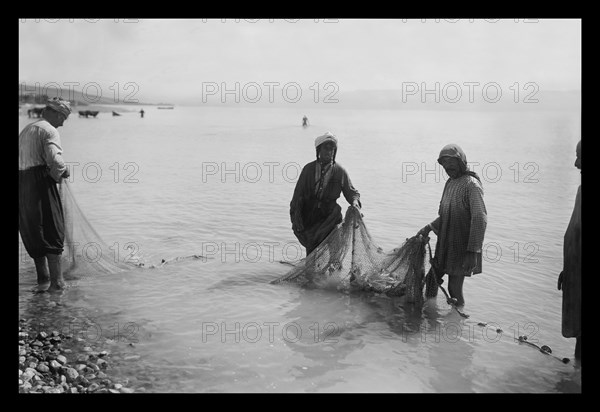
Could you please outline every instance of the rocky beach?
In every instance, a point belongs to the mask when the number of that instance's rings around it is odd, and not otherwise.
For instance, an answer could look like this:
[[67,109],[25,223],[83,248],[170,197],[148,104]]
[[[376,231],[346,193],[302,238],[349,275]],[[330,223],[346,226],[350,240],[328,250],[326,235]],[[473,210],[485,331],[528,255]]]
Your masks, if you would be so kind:
[[105,350],[98,351],[82,338],[60,332],[56,330],[41,330],[42,324],[34,324],[26,319],[19,319],[19,380],[18,389],[19,393],[134,393],[133,389],[127,386],[129,382],[115,380],[110,376],[111,364],[111,354]]

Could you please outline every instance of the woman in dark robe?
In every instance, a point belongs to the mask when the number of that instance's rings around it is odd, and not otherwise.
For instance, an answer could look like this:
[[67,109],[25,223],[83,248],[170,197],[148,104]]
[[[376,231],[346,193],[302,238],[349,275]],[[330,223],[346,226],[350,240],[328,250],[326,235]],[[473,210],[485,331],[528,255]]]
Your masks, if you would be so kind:
[[[563,290],[562,311],[562,335],[566,338],[576,337],[575,356],[576,359],[581,360],[581,244],[581,185],[579,185],[576,197],[574,209],[568,226],[564,236],[563,255],[563,270],[560,274],[558,280],[558,290]],[[581,170],[581,140],[577,145],[575,167]]]
[[290,205],[290,215],[294,234],[305,248],[308,256],[342,220],[341,208],[336,201],[342,193],[348,202],[355,207],[361,209],[360,194],[353,186],[347,172],[335,159],[337,153],[338,139],[329,132],[316,138],[315,143],[317,159],[305,165],[298,179]]

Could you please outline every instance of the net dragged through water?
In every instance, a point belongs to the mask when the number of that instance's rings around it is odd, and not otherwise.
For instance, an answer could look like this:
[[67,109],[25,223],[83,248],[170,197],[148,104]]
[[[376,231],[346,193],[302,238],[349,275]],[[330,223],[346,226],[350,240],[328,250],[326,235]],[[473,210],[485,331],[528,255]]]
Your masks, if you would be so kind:
[[64,251],[62,255],[62,265],[64,274],[73,275],[108,274],[113,274],[129,270],[137,266],[132,263],[128,263],[104,242],[85,216],[78,204],[66,179],[60,185],[60,192],[64,215],[65,227]]
[[84,276],[114,274],[141,268],[146,269],[163,267],[168,264],[200,259],[206,261],[206,257],[197,254],[186,256],[179,256],[168,259],[162,259],[160,263],[149,265],[139,263],[140,257],[135,253],[136,249],[132,248],[130,253],[119,253],[119,249],[106,244],[90,223],[79,206],[67,180],[63,180],[60,186],[60,192],[65,222],[65,230],[64,251],[62,255],[62,268],[65,275],[79,277]]
[[354,207],[349,207],[342,222],[328,235],[320,245],[307,256],[301,260],[285,275],[271,282],[275,284],[282,282],[294,282],[303,286],[322,288],[336,288],[340,290],[360,290],[384,293],[390,296],[405,296],[409,302],[422,302],[425,273],[426,247],[428,239],[416,236],[409,238],[399,247],[390,252],[386,252],[376,245],[366,227],[359,210]]

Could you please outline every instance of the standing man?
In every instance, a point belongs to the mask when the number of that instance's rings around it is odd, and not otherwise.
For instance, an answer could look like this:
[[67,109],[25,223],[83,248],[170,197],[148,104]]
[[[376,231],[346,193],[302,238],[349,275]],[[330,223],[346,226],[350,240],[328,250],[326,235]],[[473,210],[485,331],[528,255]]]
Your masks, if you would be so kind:
[[70,102],[59,98],[50,99],[42,113],[42,118],[27,125],[19,135],[19,231],[27,252],[34,261],[39,285],[50,283],[48,291],[55,291],[63,289],[64,283],[61,267],[61,257],[64,250],[64,214],[58,186],[62,178],[69,178],[69,172],[62,157],[62,148],[57,128],[61,126],[71,113]]
[[444,168],[449,177],[445,185],[439,207],[439,216],[432,222],[421,229],[417,234],[426,237],[432,229],[437,237],[436,250],[433,259],[438,278],[448,273],[448,291],[451,297],[456,299],[456,306],[463,306],[465,302],[463,295],[463,286],[464,278],[482,272],[482,249],[487,223],[487,213],[483,197],[483,190],[480,178],[468,168],[466,155],[457,144],[448,144],[441,150],[438,161]]
[[305,165],[298,179],[290,205],[290,214],[293,232],[300,242],[306,249],[306,255],[310,254],[342,220],[341,208],[336,201],[342,192],[348,203],[355,207],[361,209],[360,194],[353,186],[345,169],[335,160],[338,144],[336,136],[329,132],[316,138],[315,143],[317,159]]
[[[558,290],[563,290],[562,311],[562,335],[566,338],[576,337],[575,355],[575,359],[581,361],[581,254],[582,248],[581,225],[581,184],[579,184],[574,207],[568,227],[564,236],[563,255],[563,269],[558,278]],[[576,147],[576,158],[574,166],[581,170],[581,141],[579,141]]]

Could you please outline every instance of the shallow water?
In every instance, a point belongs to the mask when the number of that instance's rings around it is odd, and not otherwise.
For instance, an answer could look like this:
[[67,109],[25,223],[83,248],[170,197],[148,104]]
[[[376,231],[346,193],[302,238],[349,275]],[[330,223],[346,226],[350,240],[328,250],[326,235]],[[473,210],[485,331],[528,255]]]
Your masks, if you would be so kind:
[[[111,354],[111,376],[129,380],[129,387],[150,392],[489,392],[512,393],[581,392],[581,369],[573,360],[574,340],[561,337],[561,292],[556,290],[556,280],[562,266],[562,241],[572,210],[581,173],[573,166],[580,129],[580,112],[525,111],[475,112],[320,109],[308,114],[312,126],[300,128],[303,112],[294,109],[178,107],[174,110],[147,109],[143,119],[134,111],[115,118],[103,113],[93,120],[72,116],[60,130],[65,160],[76,163],[70,185],[88,220],[120,259],[132,259],[125,245],[132,245],[146,266],[176,257],[202,254],[210,259],[192,259],[154,269],[138,268],[117,275],[99,275],[69,280],[69,287],[60,295],[32,294],[35,278],[33,263],[20,247],[19,274],[19,316],[37,320],[52,328],[69,330]],[[488,214],[483,273],[465,281],[466,312],[472,316],[464,320],[446,304],[442,294],[418,308],[397,298],[368,294],[304,289],[292,284],[268,284],[288,271],[286,263],[304,255],[291,230],[289,204],[300,167],[314,159],[314,138],[330,129],[341,140],[337,160],[345,167],[361,195],[365,223],[375,241],[385,250],[392,250],[436,216],[445,176],[435,160],[442,146],[453,141],[462,146],[473,169],[482,177]],[[554,355],[572,358],[568,365],[514,340],[521,334],[551,347]],[[20,115],[20,130],[31,120]],[[345,212],[348,205],[342,197],[338,202]],[[477,326],[478,321],[489,323],[491,328]]]

